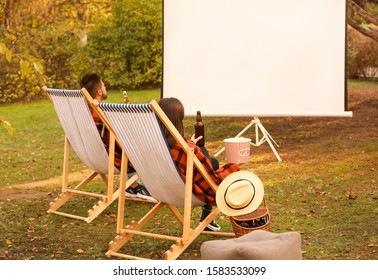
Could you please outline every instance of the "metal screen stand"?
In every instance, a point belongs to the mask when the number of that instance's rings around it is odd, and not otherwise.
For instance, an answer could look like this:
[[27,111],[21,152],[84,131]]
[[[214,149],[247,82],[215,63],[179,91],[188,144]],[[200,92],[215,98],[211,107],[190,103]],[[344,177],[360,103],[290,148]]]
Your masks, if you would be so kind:
[[[250,128],[255,125],[255,142],[254,144],[251,140],[251,145],[255,146],[259,146],[265,142],[269,142],[268,143],[271,148],[277,159],[281,162],[282,160],[278,154],[273,144],[274,143],[278,148],[279,146],[274,140],[265,128],[261,123],[258,117],[254,117],[254,118],[243,130],[238,133],[235,137],[239,137],[244,133]],[[214,156],[216,157],[225,150],[224,146],[222,149],[217,152]],[[263,135],[260,139],[259,135],[259,130]]]

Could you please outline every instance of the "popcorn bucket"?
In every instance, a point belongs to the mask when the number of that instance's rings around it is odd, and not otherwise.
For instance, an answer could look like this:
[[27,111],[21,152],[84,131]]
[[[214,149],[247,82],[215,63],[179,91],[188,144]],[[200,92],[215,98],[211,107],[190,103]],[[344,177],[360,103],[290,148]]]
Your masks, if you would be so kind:
[[224,139],[224,144],[226,155],[227,161],[233,163],[243,163],[248,162],[250,155],[250,147],[251,139],[247,138],[239,137],[235,137],[237,138],[230,138]]

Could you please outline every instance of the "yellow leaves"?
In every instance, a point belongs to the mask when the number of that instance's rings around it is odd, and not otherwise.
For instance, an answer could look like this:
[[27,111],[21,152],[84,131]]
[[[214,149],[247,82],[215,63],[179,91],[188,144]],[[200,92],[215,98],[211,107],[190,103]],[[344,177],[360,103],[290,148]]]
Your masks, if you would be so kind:
[[39,73],[43,75],[44,70],[41,60],[37,60],[36,58],[30,57],[26,59],[28,60],[20,60],[20,71],[22,76],[27,76],[29,72],[29,69],[31,65],[32,64],[35,70]]
[[[20,54],[16,56],[20,59],[19,63],[20,67],[20,72],[23,77],[27,76],[29,72],[29,69],[31,65],[32,64],[34,68],[39,74],[43,75],[44,71],[44,68],[41,60],[38,59],[30,56],[24,57],[26,56],[21,56],[23,57],[22,59]],[[10,63],[12,59],[13,55],[12,53],[3,42],[0,42],[0,54],[4,54],[6,58],[6,60]]]
[[192,252],[183,252],[182,255],[185,259],[192,259],[193,257],[196,258],[198,257],[198,252],[195,250],[190,251]]
[[30,62],[25,60],[20,60],[20,63],[19,61],[20,66],[21,76],[25,77],[26,76],[27,76],[29,68]]
[[8,49],[4,43],[0,42],[0,54],[5,54],[5,56],[8,62],[10,63],[12,58],[12,52]]
[[84,250],[79,248],[79,249],[76,250],[76,252],[80,254],[84,253]]
[[0,125],[1,125],[8,131],[9,135],[13,135],[14,134],[14,130],[8,121],[0,119]]
[[7,61],[10,62],[12,57],[12,52],[8,50],[7,50],[5,54],[6,56]]
[[5,240],[7,241],[5,241],[8,248],[11,248],[13,245],[11,240],[7,239]]
[[4,54],[7,49],[7,48],[4,43],[0,42],[0,53]]
[[42,74],[44,73],[44,69],[42,64],[41,61],[35,61],[34,60],[33,65],[35,69],[38,73]]

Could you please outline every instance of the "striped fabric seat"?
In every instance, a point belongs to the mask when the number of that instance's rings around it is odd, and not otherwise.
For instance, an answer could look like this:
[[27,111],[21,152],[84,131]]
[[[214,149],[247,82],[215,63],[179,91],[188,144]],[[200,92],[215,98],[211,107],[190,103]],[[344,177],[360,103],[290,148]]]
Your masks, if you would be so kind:
[[[117,104],[99,103],[99,107],[104,113],[115,133],[122,144],[125,151],[148,191],[157,200],[180,207],[184,207],[184,193],[185,183],[181,177],[175,164],[172,158],[164,136],[161,131],[158,119],[156,115],[149,104]],[[192,197],[192,207],[205,204],[194,196]]]
[[[114,156],[110,157],[100,136],[89,109],[88,103],[81,90],[76,90],[56,89],[43,87],[43,90],[52,103],[56,112],[65,134],[62,192],[50,205],[48,213],[91,222],[119,196],[119,190],[114,191],[114,174],[120,173],[114,166]],[[69,165],[69,156],[71,147],[78,157],[92,172],[81,182],[77,185],[72,187],[68,185]],[[58,210],[76,195],[84,195],[100,199],[88,211],[87,216],[74,214]],[[105,194],[84,189],[98,174],[105,184],[107,189]],[[113,140],[110,145],[110,154],[114,153],[114,136],[110,136]]]
[[88,105],[80,90],[48,89],[46,89],[54,106],[59,119],[65,133],[73,149],[82,162],[91,169],[101,174],[108,174],[108,161],[109,157],[92,117],[89,110]]

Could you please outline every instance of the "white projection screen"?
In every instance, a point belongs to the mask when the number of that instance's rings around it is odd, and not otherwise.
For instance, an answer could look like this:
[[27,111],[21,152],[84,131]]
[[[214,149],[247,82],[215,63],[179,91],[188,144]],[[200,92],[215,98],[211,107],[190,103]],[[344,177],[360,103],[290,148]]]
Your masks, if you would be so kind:
[[346,25],[347,7],[346,0],[163,0],[163,74],[162,97],[177,97],[184,104],[187,116],[193,115],[199,110],[206,116],[332,116],[341,117],[352,116],[347,107],[346,72]]

